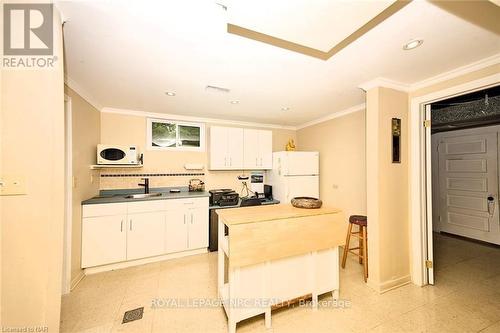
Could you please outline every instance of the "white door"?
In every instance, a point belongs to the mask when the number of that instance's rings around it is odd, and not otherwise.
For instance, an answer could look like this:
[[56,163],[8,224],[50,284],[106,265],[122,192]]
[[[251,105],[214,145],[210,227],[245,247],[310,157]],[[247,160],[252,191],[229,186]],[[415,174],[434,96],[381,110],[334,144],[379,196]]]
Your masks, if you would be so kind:
[[244,130],[241,128],[227,128],[227,136],[225,140],[227,147],[227,156],[226,161],[227,165],[227,169],[243,169],[244,165],[244,153],[243,149],[244,145]]
[[199,208],[195,208],[189,209],[187,215],[189,235],[188,241],[188,245],[189,249],[195,249],[204,248],[208,247],[208,226],[209,218],[208,213],[206,207],[201,207]]
[[272,131],[266,130],[261,130],[259,134],[259,140],[260,162],[260,169],[272,169],[272,159],[273,161],[272,150],[273,146],[272,139]]
[[82,268],[90,267],[118,262],[126,260],[126,215],[112,215],[114,216],[92,217],[82,218]]
[[296,175],[319,175],[319,152],[288,152],[284,162],[286,162],[285,169],[285,174],[293,176]]
[[131,260],[159,255],[163,254],[165,249],[165,212],[144,212],[146,213],[128,214],[127,233],[127,260]]
[[166,212],[165,231],[165,252],[170,253],[182,251],[186,250],[188,247],[187,214],[187,210],[180,208],[182,209],[170,210]]
[[259,141],[260,131],[252,129],[244,129],[244,167],[247,169],[260,169],[260,163],[261,159],[260,154],[260,145]]
[[224,169],[227,168],[227,132],[226,128],[222,127],[216,127],[214,126],[210,128],[210,168],[216,170]]
[[441,230],[447,232],[488,242],[500,244],[500,233],[498,209],[498,164],[497,160],[498,150],[497,133],[469,134],[471,130],[455,131],[449,136],[443,136],[439,142],[438,154],[439,158],[440,208],[439,212]]
[[295,197],[301,197],[305,196],[308,197],[319,198],[319,176],[289,176],[285,177],[287,193],[286,194],[286,203],[290,203],[290,200]]

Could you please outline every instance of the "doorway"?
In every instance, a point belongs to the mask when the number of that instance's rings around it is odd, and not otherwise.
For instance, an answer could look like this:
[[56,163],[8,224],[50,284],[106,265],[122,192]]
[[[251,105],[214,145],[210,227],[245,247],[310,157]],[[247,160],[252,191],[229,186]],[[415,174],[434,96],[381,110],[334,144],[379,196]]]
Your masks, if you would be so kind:
[[[500,267],[499,187],[500,109],[500,85],[435,102],[426,106],[426,116],[431,119],[432,126],[427,130],[427,157],[431,167],[427,166],[427,191],[433,194],[428,196],[427,255],[431,263],[428,267],[428,284],[441,283],[445,281],[461,281],[469,274],[473,274],[478,278],[483,274],[496,274],[496,271],[480,266],[486,262]],[[482,259],[485,255],[490,259]]]
[[65,95],[64,100],[65,137],[65,205],[64,224],[63,247],[63,266],[62,289],[62,295],[66,294],[70,292],[71,282],[71,248],[72,226],[72,189],[73,185],[72,162],[72,114],[71,97]]

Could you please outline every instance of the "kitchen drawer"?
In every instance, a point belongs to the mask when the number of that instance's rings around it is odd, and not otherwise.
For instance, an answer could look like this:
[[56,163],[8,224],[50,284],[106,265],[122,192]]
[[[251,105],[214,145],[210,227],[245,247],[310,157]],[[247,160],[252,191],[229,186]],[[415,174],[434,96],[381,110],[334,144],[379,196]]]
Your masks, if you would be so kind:
[[150,200],[152,201],[147,201],[129,202],[128,205],[128,214],[147,212],[162,211],[166,210],[165,205],[165,201],[168,201],[166,200]]
[[184,208],[205,207],[208,209],[209,203],[208,197],[203,197],[199,198],[193,198],[173,199],[165,200],[165,208],[169,210],[176,209]]
[[97,204],[83,205],[82,210],[82,217],[94,217],[103,216],[120,215],[127,214],[127,203],[110,203],[106,204]]

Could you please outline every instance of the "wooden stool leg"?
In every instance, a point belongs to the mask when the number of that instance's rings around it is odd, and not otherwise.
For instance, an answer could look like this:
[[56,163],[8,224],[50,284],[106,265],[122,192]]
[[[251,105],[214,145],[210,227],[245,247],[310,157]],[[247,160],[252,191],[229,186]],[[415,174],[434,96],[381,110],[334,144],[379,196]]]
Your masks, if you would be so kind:
[[359,225],[358,228],[358,238],[359,256],[359,264],[362,264],[363,262],[363,244],[364,240],[360,237],[362,237],[362,234],[363,226]]
[[362,229],[363,233],[363,253],[364,271],[364,280],[366,283],[368,276],[368,266],[367,247],[367,228],[365,225]]
[[346,241],[344,247],[342,262],[342,268],[345,268],[346,260],[349,249],[349,245],[352,228],[352,223],[349,223],[348,231],[347,232]]

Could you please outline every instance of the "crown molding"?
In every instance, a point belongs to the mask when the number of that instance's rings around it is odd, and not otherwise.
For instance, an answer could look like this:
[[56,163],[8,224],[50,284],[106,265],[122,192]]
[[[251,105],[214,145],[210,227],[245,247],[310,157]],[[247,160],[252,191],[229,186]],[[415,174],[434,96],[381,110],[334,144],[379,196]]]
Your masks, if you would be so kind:
[[405,92],[409,92],[410,90],[410,85],[382,77],[377,78],[361,84],[358,87],[365,91],[367,91],[373,88],[378,87],[382,87],[389,88]]
[[95,108],[100,111],[103,109],[103,106],[92,96],[83,88],[75,81],[68,76],[65,76],[64,81],[66,85],[74,91],[81,97],[87,101],[89,103]]
[[135,110],[105,107],[101,109],[101,113],[109,113],[133,116],[142,117],[150,117],[154,118],[185,121],[207,123],[228,125],[248,127],[254,127],[276,129],[292,130],[296,130],[296,126],[287,126],[275,124],[254,122],[238,121],[224,119],[212,118],[189,116],[174,114],[147,112]]
[[296,126],[296,130],[298,130],[311,126],[337,118],[356,112],[361,111],[366,109],[366,105],[367,104],[363,103],[340,111],[332,113],[326,116],[307,122],[300,125]]
[[440,74],[423,80],[416,83],[410,85],[410,91],[414,91],[442,82],[476,71],[490,66],[495,65],[500,63],[500,52],[494,55],[455,69]]

